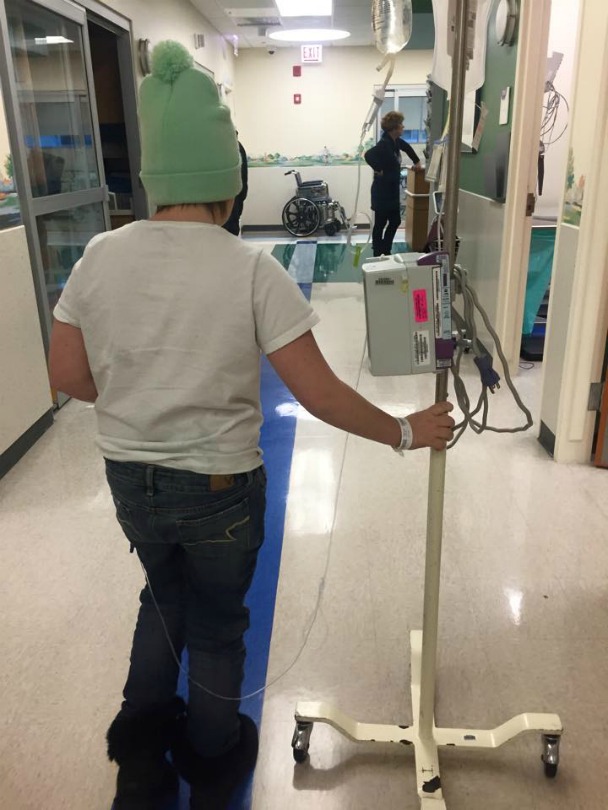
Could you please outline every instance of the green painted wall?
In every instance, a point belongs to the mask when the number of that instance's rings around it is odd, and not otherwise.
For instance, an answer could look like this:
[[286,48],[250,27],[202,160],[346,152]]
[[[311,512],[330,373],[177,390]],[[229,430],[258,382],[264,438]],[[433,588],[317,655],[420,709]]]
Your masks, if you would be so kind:
[[[517,36],[513,46],[501,46],[496,43],[495,28],[496,7],[490,15],[488,31],[488,44],[486,58],[486,80],[479,94],[489,109],[483,136],[478,153],[462,155],[460,187],[464,190],[483,196],[488,196],[486,191],[484,166],[486,162],[486,156],[493,156],[498,134],[511,131],[517,55]],[[499,118],[501,91],[507,87],[511,87],[511,95],[509,121],[507,125],[498,125]]]

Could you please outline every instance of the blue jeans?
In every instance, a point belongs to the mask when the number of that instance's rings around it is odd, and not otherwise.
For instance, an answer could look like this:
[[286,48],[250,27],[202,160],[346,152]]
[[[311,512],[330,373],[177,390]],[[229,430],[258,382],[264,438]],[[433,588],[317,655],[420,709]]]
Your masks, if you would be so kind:
[[[121,527],[145,569],[150,583],[142,591],[122,712],[128,716],[168,702],[175,696],[180,670],[168,643],[167,634],[179,658],[186,645],[189,656],[188,736],[196,751],[203,756],[217,756],[229,750],[239,740],[238,708],[245,656],[243,636],[249,625],[249,609],[243,604],[253,576],[264,533],[266,475],[263,467],[247,473],[222,476],[210,476],[164,467],[106,460],[106,472]],[[221,700],[205,690],[234,700]]]

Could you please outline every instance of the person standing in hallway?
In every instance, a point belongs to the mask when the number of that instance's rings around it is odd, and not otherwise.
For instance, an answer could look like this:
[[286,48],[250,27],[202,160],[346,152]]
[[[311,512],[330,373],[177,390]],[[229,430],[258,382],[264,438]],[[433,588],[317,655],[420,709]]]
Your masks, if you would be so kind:
[[244,203],[247,197],[248,191],[248,167],[246,151],[239,140],[238,145],[241,162],[241,173],[242,189],[236,197],[234,203],[229,219],[223,226],[224,229],[236,236],[240,236],[240,220],[244,207]]
[[[152,73],[141,84],[142,181],[157,210],[154,217],[93,238],[72,273],[55,310],[49,362],[52,386],[74,397],[95,403],[99,443],[120,526],[146,573],[122,706],[108,732],[108,754],[119,766],[114,810],[161,810],[177,790],[177,770],[191,784],[191,810],[224,810],[236,788],[255,768],[259,735],[253,720],[239,712],[249,614],[245,601],[263,541],[266,475],[261,456],[260,355],[264,352],[280,377],[307,411],[328,424],[399,450],[427,447],[443,449],[453,436],[452,406],[445,402],[398,419],[376,407],[336,377],[322,355],[311,331],[319,319],[293,280],[270,254],[228,235],[223,228],[242,185],[237,135],[212,79],[194,68],[192,58],[179,43],[163,42],[152,53]],[[190,693],[187,707],[176,695],[181,655],[188,648]]]
[[412,161],[414,171],[422,170],[419,158],[412,146],[401,138],[404,130],[404,115],[396,111],[390,111],[381,119],[383,134],[377,144],[366,152],[364,156],[367,163],[374,170],[374,177],[371,189],[371,207],[375,214],[372,235],[373,257],[391,254],[394,237],[401,222],[401,203],[400,194],[401,172],[401,152],[405,152]]

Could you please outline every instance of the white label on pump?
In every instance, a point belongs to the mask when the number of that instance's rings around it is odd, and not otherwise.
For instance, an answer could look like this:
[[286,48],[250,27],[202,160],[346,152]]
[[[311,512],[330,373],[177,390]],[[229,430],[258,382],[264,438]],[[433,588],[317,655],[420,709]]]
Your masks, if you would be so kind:
[[451,306],[451,293],[449,279],[449,261],[447,257],[442,257],[442,262],[441,266],[433,268],[434,325],[435,331],[435,338],[440,339],[450,339],[452,335]]
[[[435,281],[438,286],[436,289],[436,303],[440,303],[440,317],[436,320],[436,337],[449,341],[452,337],[452,318],[450,272],[449,257],[445,253],[441,258],[441,266],[436,269],[437,273]],[[440,327],[437,326],[438,320],[440,320]]]
[[442,337],[442,305],[441,282],[441,267],[434,267],[433,270],[434,306],[434,315],[435,337],[438,339]]
[[423,331],[415,331],[413,334],[413,359],[415,367],[430,366],[431,362],[430,351],[430,332],[425,330]]

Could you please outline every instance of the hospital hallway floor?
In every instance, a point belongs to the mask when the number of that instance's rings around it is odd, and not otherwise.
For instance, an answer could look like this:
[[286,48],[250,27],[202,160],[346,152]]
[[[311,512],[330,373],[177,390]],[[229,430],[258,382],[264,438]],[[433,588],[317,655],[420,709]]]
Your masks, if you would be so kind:
[[[262,384],[266,422],[263,439],[272,503],[267,519],[267,538],[251,595],[252,625],[245,692],[270,684],[266,692],[242,704],[260,725],[260,753],[255,776],[234,801],[233,810],[419,810],[412,747],[352,743],[327,726],[314,726],[308,762],[296,766],[291,751],[295,704],[302,699],[327,701],[361,722],[411,725],[409,633],[422,627],[422,615],[429,452],[416,450],[401,457],[387,448],[338,431],[314,419],[298,405],[265,367]],[[492,728],[523,712],[558,712],[565,726],[557,778],[544,778],[539,735],[523,736],[495,751],[441,750],[442,784],[447,810],[605,810],[608,792],[608,473],[590,466],[556,465],[537,442],[537,426],[527,433],[474,435],[470,430],[448,454],[436,701],[436,725],[459,728]],[[94,408],[72,400],[56,414],[56,423],[0,483],[0,534],[2,538],[0,810],[111,810],[116,771],[105,757],[105,732],[119,707],[143,577],[116,520],[95,438]],[[350,248],[341,239],[300,242],[265,238],[258,243],[275,254],[306,292],[322,319],[314,335],[335,373],[373,402],[398,416],[431,404],[435,395],[433,377],[373,377],[368,368],[363,290]],[[521,368],[514,382],[538,424],[543,367]],[[504,384],[491,399],[491,422],[515,427],[523,422]],[[469,358],[463,375],[474,399],[479,387]],[[188,810],[185,788],[179,810]]]

